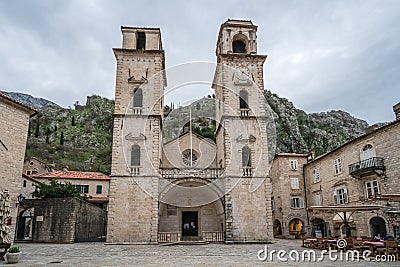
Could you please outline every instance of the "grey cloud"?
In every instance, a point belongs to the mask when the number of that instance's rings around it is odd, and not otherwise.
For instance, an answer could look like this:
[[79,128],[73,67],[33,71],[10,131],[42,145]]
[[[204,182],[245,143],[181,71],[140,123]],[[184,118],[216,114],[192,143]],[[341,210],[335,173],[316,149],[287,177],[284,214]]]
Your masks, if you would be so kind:
[[[400,69],[399,56],[400,36],[397,29],[400,24],[400,3],[396,1],[194,1],[51,1],[0,1],[0,71],[1,75],[0,86],[2,90],[23,92],[50,99],[64,106],[72,105],[77,100],[84,101],[86,95],[95,93],[112,98],[114,94],[115,72],[115,62],[111,47],[121,46],[120,25],[161,27],[163,42],[168,67],[189,61],[215,61],[215,46],[219,25],[228,18],[250,19],[259,26],[258,39],[259,53],[269,55],[265,69],[265,83],[267,88],[293,101],[297,107],[313,112],[335,109],[342,109],[370,122],[393,120],[391,106],[400,101],[397,75]],[[182,103],[186,100],[183,95],[174,101]]]

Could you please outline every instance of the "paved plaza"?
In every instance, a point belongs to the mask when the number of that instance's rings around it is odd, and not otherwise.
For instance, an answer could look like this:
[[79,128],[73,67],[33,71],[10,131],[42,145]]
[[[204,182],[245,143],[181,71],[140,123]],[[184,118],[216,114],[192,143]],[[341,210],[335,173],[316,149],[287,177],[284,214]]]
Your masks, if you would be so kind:
[[[275,254],[273,262],[268,261],[260,261],[257,255],[259,251],[264,249],[265,245],[261,244],[242,244],[232,245],[216,244],[194,245],[175,245],[171,246],[155,245],[106,245],[102,243],[49,244],[20,243],[15,245],[19,245],[23,253],[19,263],[10,266],[281,266],[363,266],[367,265],[380,266],[399,266],[400,262],[369,262],[362,260],[355,262],[338,261],[334,262],[329,260],[327,255],[323,262],[298,262],[289,260],[288,262],[279,262]],[[305,249],[300,247],[302,241],[296,240],[279,240],[274,244],[268,244],[268,251],[282,249],[288,252],[292,249],[296,249],[300,252]],[[7,266],[5,262],[1,262],[0,266]],[[316,250],[318,257],[320,252]]]

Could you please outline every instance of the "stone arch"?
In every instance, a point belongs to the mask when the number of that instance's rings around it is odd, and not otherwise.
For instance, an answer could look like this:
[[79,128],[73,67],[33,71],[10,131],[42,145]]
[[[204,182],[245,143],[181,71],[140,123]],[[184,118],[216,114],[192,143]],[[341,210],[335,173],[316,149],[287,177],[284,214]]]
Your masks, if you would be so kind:
[[143,93],[141,88],[137,88],[134,92],[133,99],[133,106],[134,108],[143,107]]
[[387,235],[388,231],[388,226],[387,228],[388,223],[386,219],[382,216],[376,215],[378,216],[374,216],[370,217],[368,221],[370,236],[373,237],[379,234],[382,238]]
[[288,225],[289,229],[288,228],[289,232],[290,235],[294,235],[297,238],[299,238],[301,233],[303,232],[303,229],[305,225],[304,221],[301,219],[296,217],[296,218],[291,219]]
[[140,166],[141,150],[140,146],[137,144],[133,144],[131,148],[131,166]]
[[320,234],[324,237],[328,236],[328,229],[327,224],[324,219],[323,219],[319,217],[314,217],[310,220],[311,226],[311,230],[312,236],[317,236]]
[[234,36],[232,42],[232,49],[233,53],[247,53],[248,37],[243,34],[239,33]]
[[225,208],[222,191],[217,186],[205,179],[199,178],[185,178],[181,179],[177,179],[163,188],[159,196],[159,206],[158,210],[159,224],[159,232],[180,232],[182,237],[187,235],[185,233],[186,215],[189,213],[196,213],[196,219],[191,220],[197,228],[195,236],[200,236],[208,232],[218,232],[222,233],[225,229]]
[[275,219],[273,226],[273,233],[274,237],[282,236],[282,227],[281,222],[277,219]]
[[163,201],[162,200],[169,191],[175,186],[179,186],[180,184],[184,184],[189,182],[193,182],[199,184],[206,185],[212,189],[216,194],[220,198],[222,198],[225,194],[224,190],[208,179],[193,177],[188,177],[186,178],[180,178],[170,182],[160,190],[159,197],[159,201]]
[[32,240],[33,234],[33,218],[34,211],[33,213],[33,208],[26,208],[19,212],[17,220],[16,229],[16,239],[19,240]]

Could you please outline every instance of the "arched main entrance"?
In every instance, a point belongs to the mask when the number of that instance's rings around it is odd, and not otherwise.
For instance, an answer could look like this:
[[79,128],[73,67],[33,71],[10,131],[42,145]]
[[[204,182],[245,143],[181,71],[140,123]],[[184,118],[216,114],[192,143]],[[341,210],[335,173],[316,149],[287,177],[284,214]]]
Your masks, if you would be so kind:
[[159,235],[172,235],[176,234],[182,240],[196,240],[219,241],[224,241],[225,221],[225,212],[223,202],[221,195],[216,186],[203,179],[197,178],[190,178],[186,179],[180,179],[176,184],[171,184],[161,193],[159,203]]
[[274,222],[274,237],[277,237],[282,236],[282,228],[281,223],[277,218]]
[[370,226],[371,236],[373,237],[378,235],[378,234],[382,237],[386,236],[387,233],[385,220],[382,218],[378,216],[371,218],[370,222]]
[[296,219],[292,219],[289,223],[289,234],[291,235],[295,235],[296,238],[299,238],[303,228],[304,224],[304,223],[301,219],[295,218]]
[[32,227],[32,220],[33,218],[31,209],[27,209],[20,212],[20,213],[18,217],[17,230],[16,239],[19,240],[32,240],[32,234],[33,236]]

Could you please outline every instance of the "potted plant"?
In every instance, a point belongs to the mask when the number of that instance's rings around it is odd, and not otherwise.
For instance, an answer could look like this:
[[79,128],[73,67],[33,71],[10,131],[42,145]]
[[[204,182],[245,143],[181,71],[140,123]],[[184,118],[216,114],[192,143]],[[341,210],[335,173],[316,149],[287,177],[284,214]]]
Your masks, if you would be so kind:
[[9,248],[5,256],[6,256],[7,263],[11,264],[12,263],[18,263],[19,261],[20,255],[21,253],[19,247],[13,247]]

